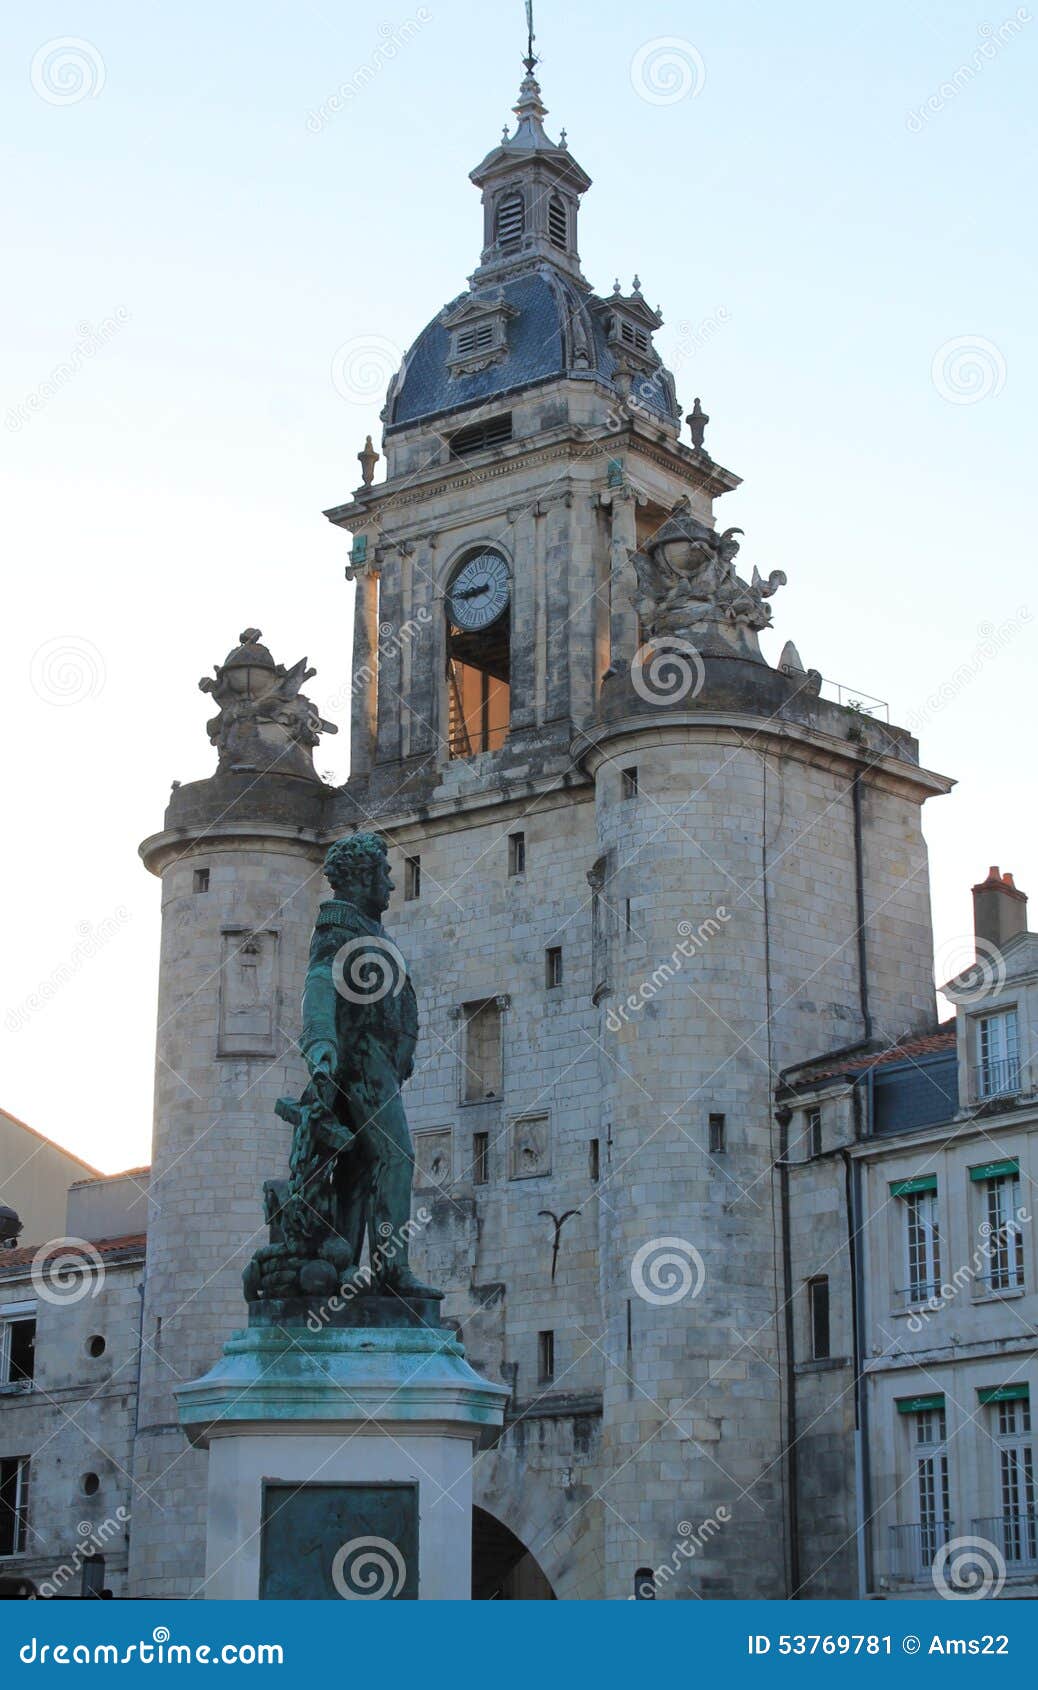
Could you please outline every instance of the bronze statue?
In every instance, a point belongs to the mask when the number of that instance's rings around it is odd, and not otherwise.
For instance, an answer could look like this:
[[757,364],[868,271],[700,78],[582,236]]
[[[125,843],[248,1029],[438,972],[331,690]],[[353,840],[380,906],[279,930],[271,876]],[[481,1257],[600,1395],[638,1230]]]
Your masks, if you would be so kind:
[[[373,834],[359,833],[336,842],[327,853],[324,870],[335,894],[318,908],[304,990],[300,1046],[311,1077],[300,1099],[278,1099],[277,1112],[294,1126],[288,1182],[266,1182],[265,1196],[272,1241],[259,1249],[244,1274],[247,1300],[324,1296],[362,1286],[408,1298],[437,1297],[441,1294],[418,1282],[409,1266],[410,1206],[414,1159],[400,1088],[412,1071],[418,1026],[416,1000],[403,957],[380,923],[393,887],[384,841]],[[361,1263],[366,1242],[369,1261]]]

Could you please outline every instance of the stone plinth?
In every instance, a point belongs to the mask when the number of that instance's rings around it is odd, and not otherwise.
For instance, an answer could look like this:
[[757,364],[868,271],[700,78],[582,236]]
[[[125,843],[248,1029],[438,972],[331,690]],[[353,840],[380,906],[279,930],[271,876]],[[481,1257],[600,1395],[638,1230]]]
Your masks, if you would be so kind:
[[301,1310],[285,1308],[280,1323],[254,1321],[225,1345],[222,1357],[207,1375],[176,1390],[180,1421],[192,1443],[209,1451],[206,1581],[199,1594],[209,1599],[318,1598],[468,1600],[471,1589],[472,1461],[480,1436],[501,1424],[506,1388],[481,1379],[466,1362],[463,1348],[448,1329],[433,1325],[383,1326],[373,1300],[358,1299],[358,1310],[372,1324],[308,1324]]

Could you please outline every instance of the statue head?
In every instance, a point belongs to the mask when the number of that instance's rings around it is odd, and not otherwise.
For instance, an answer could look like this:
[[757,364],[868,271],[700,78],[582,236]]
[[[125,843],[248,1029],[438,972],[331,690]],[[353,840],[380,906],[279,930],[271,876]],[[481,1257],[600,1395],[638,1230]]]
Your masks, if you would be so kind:
[[380,916],[387,908],[394,885],[389,867],[386,844],[382,838],[370,833],[356,833],[334,843],[328,850],[324,865],[324,872],[336,897],[355,903],[372,916]]

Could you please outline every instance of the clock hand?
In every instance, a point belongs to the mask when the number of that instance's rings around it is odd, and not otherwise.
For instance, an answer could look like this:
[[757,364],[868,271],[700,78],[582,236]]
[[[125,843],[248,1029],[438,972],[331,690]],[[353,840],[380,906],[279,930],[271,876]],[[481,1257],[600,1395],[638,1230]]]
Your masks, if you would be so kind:
[[473,588],[459,590],[455,596],[460,599],[471,599],[484,593],[489,590],[489,581]]

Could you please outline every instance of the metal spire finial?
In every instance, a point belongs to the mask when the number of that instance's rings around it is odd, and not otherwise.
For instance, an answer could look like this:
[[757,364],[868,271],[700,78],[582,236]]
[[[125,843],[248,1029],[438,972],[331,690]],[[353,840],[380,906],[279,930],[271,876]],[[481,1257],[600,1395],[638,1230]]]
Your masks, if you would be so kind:
[[532,73],[537,62],[537,58],[534,51],[534,44],[535,36],[533,18],[533,7],[532,0],[525,0],[528,39],[527,54],[523,62],[528,73]]

